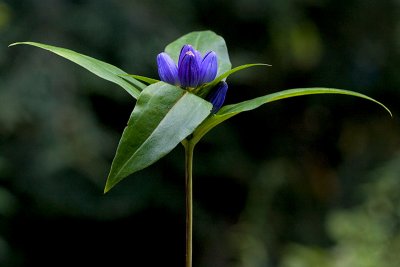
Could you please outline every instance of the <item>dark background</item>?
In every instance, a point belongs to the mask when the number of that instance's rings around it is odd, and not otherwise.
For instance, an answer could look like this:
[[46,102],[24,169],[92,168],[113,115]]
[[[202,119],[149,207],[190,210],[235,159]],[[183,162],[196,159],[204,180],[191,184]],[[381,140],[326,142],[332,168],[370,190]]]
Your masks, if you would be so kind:
[[2,0],[0,6],[0,267],[68,266],[184,266],[184,177],[183,148],[179,146],[154,165],[127,178],[104,196],[103,187],[120,137],[135,103],[124,90],[57,56],[36,48],[23,46],[8,48],[9,44],[18,41],[35,41],[68,48],[113,64],[127,72],[157,78],[155,57],[169,43],[188,32],[209,29],[225,38],[233,66],[255,62],[270,63],[272,67],[247,69],[228,78],[229,88],[226,103],[233,103],[285,89],[305,87],[331,87],[351,90],[366,94],[386,104],[394,114],[393,119],[380,107],[372,102],[348,96],[332,95],[303,96],[272,103],[230,119],[208,133],[196,148],[194,163],[194,266],[273,267],[400,266],[400,131],[399,126],[400,74],[400,2],[396,0],[234,0],[230,1],[132,0]]

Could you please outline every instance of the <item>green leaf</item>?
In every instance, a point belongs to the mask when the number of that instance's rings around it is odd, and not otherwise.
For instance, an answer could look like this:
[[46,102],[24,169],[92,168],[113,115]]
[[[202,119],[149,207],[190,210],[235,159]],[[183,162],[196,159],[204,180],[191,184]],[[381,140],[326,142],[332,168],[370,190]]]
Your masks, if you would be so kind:
[[173,60],[177,63],[181,49],[183,45],[188,44],[192,45],[195,49],[199,50],[203,55],[208,51],[213,51],[217,54],[218,60],[218,69],[217,76],[231,69],[231,64],[228,53],[227,47],[225,41],[222,37],[211,31],[196,31],[187,34],[181,37],[175,41],[166,46],[165,52],[169,54]]
[[208,83],[201,87],[197,88],[193,91],[195,93],[201,97],[205,97],[213,87],[215,87],[218,83],[232,74],[238,71],[248,68],[256,66],[270,66],[272,65],[261,63],[252,63],[254,64],[249,64],[241,65],[225,72],[217,77],[216,79],[209,83]]
[[216,78],[212,83],[211,82],[212,86],[214,86],[219,82],[232,74],[238,71],[248,68],[256,66],[271,66],[271,65],[263,63],[253,63],[251,64],[247,64],[238,66],[228,71],[227,71]]
[[25,45],[29,45],[41,48],[47,50],[67,59],[79,65],[93,73],[98,76],[104,79],[114,83],[120,86],[126,90],[132,96],[137,99],[140,93],[140,91],[144,89],[146,85],[131,77],[124,79],[119,76],[127,73],[120,69],[110,64],[90,57],[76,52],[68,49],[57,47],[39,43],[33,42],[18,42],[10,45],[11,46],[24,44]]
[[122,74],[124,75],[119,75],[120,77],[125,78],[128,76],[129,77],[131,77],[137,80],[142,81],[148,84],[153,84],[159,82],[160,80],[155,79],[143,76],[138,75],[126,74]]
[[172,150],[178,144],[195,130],[195,129],[211,112],[212,104],[195,95],[181,88],[161,82],[146,87],[142,92],[139,97],[129,120],[128,124],[123,133],[114,158],[104,192],[108,191],[125,177],[154,163]]
[[347,90],[338,89],[330,88],[300,88],[296,89],[290,89],[270,94],[245,101],[235,104],[227,105],[222,107],[219,112],[214,115],[207,118],[204,122],[200,124],[194,132],[191,141],[196,144],[206,133],[219,124],[228,119],[240,113],[245,111],[249,111],[255,109],[264,104],[275,101],[283,99],[288,98],[299,96],[317,94],[340,94],[353,96],[363,98],[371,101],[381,106],[392,116],[391,112],[386,106],[374,99],[363,94]]

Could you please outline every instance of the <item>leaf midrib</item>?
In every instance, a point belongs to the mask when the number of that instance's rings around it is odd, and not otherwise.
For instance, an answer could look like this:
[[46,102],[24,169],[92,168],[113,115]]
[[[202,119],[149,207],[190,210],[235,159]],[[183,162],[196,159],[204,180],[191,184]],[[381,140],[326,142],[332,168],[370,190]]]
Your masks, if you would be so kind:
[[[148,142],[154,134],[159,125],[164,121],[169,113],[175,108],[177,103],[185,96],[189,93],[188,92],[184,92],[174,103],[172,106],[172,107],[166,114],[163,119],[159,122],[157,127],[149,134],[145,140],[128,159],[122,166],[119,170],[115,176],[115,177],[119,177],[120,174],[123,169],[124,169],[137,153],[139,151],[140,151],[143,146],[148,143]],[[128,125],[127,127],[129,127]]]

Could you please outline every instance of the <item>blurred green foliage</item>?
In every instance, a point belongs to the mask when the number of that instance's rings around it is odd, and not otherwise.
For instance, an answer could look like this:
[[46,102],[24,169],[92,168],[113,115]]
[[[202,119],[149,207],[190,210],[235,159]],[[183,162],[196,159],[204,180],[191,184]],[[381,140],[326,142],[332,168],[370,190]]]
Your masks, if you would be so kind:
[[400,256],[398,252],[400,248],[400,199],[398,191],[400,184],[400,180],[398,176],[400,163],[400,157],[396,156],[390,161],[380,167],[371,173],[371,180],[359,187],[356,193],[362,194],[362,202],[349,209],[336,209],[331,211],[327,219],[327,232],[336,244],[328,248],[318,248],[310,246],[297,245],[289,245],[286,250],[282,266],[287,267],[306,266],[310,267],[317,266],[380,266],[384,267],[388,266],[398,266],[400,263]]
[[[244,71],[231,77],[226,103],[231,103],[289,88],[320,86],[348,89],[367,94],[388,106],[395,115],[391,120],[381,108],[367,101],[345,96],[313,96],[284,100],[236,117],[208,133],[196,149],[194,167],[195,212],[194,237],[194,266],[294,267],[335,266],[399,266],[399,168],[400,132],[398,120],[400,93],[400,2],[395,0],[262,0],[203,1],[156,0],[1,0],[0,8],[0,266],[120,266],[155,265],[184,266],[184,182],[183,149],[178,148],[153,166],[127,178],[110,193],[103,195],[105,180],[120,136],[134,105],[133,99],[120,88],[96,77],[73,64],[41,50],[28,47],[6,47],[15,41],[36,41],[69,48],[116,65],[129,73],[157,77],[155,57],[169,42],[190,31],[209,29],[225,37],[233,66],[253,62],[270,63],[272,68]],[[262,128],[254,124],[258,119],[265,122]]]

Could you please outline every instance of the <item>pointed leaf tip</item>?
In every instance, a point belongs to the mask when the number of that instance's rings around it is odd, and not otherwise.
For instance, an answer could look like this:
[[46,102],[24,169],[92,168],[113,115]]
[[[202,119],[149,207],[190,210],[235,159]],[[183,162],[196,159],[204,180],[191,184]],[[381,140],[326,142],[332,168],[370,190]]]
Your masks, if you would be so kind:
[[118,75],[127,74],[126,72],[113,65],[85,55],[76,52],[65,48],[53,46],[41,43],[33,42],[17,42],[9,45],[9,46],[20,45],[28,45],[40,48],[46,50],[64,58],[73,62],[77,64],[101,78],[105,79],[118,85],[127,91],[130,95],[136,99],[139,95],[141,91],[146,87],[146,85],[132,77],[127,76],[125,79]]
[[336,94],[353,96],[365,99],[373,102],[379,105],[383,108],[393,117],[392,112],[382,103],[366,95],[356,92],[347,90],[332,88],[320,88],[303,88],[289,89],[273,93],[238,103],[224,106],[213,116],[208,117],[201,125],[199,125],[193,134],[192,142],[197,143],[206,133],[219,124],[228,119],[242,112],[249,111],[259,107],[264,104],[275,101],[293,97],[318,94]]
[[130,175],[149,166],[166,155],[180,143],[184,139],[195,130],[195,129],[210,113],[212,106],[209,102],[189,92],[178,87],[167,84],[163,82],[150,85],[144,89],[138,99],[127,126],[124,130],[116,152],[106,184],[104,192],[108,191],[125,178]]
[[113,186],[114,185],[110,185],[107,180],[103,193],[104,194],[108,193]]

